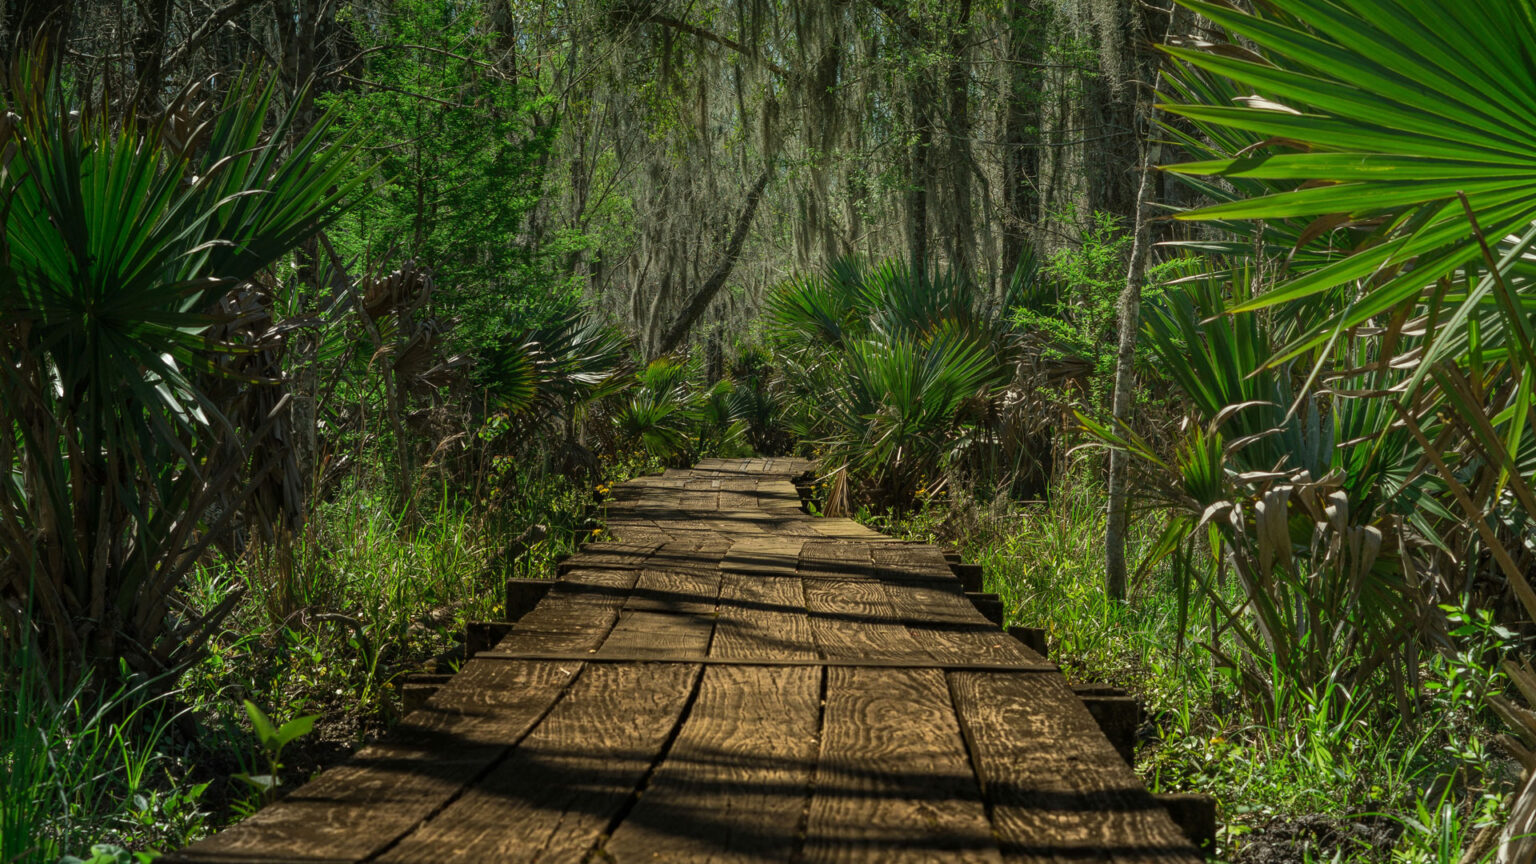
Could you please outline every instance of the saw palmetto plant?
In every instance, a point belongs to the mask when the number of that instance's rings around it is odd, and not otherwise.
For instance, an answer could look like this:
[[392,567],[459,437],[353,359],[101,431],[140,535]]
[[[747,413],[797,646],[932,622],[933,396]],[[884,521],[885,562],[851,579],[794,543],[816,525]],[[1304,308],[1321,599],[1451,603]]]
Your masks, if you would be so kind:
[[234,83],[223,103],[192,136],[195,148],[169,147],[164,125],[120,127],[103,107],[76,99],[59,83],[39,79],[23,64],[9,82],[5,147],[10,156],[0,177],[0,203],[5,213],[0,278],[0,467],[0,609],[12,638],[32,640],[56,675],[66,680],[121,655],[139,670],[156,673],[177,668],[194,655],[235,597],[206,615],[181,604],[177,592],[183,577],[236,516],[229,499],[271,466],[249,462],[249,447],[210,461],[215,443],[260,442],[282,410],[280,403],[253,428],[240,428],[203,394],[200,379],[221,374],[220,356],[261,347],[213,340],[210,327],[223,323],[219,301],[334,220],[358,189],[341,178],[358,151],[349,141],[331,142],[325,121],[290,141],[291,115],[265,131],[274,90],[249,77]]
[[785,377],[795,405],[797,433],[821,447],[823,472],[853,483],[864,500],[898,508],[908,506],[918,489],[941,483],[945,472],[963,464],[1021,465],[1039,454],[995,453],[1008,442],[1028,447],[1026,436],[1007,436],[1000,397],[1014,376],[1021,351],[1017,332],[1007,314],[1012,297],[992,298],[965,278],[946,272],[915,274],[900,262],[868,265],[853,258],[829,263],[824,272],[779,286],[767,299],[770,326],[785,363]]
[[[1226,295],[1227,323],[1194,324],[1174,308],[1153,316],[1149,329],[1158,355],[1178,366],[1180,345],[1192,374],[1179,378],[1210,434],[1242,436],[1246,446],[1219,448],[1225,486],[1244,488],[1248,504],[1230,501],[1197,517],[1204,528],[1225,522],[1227,562],[1236,569],[1264,571],[1335,544],[1304,535],[1328,530],[1350,554],[1334,559],[1352,592],[1332,602],[1353,627],[1368,610],[1379,610],[1379,635],[1432,648],[1446,645],[1434,619],[1435,603],[1448,601],[1501,609],[1503,616],[1536,620],[1536,594],[1529,584],[1536,462],[1530,423],[1536,360],[1531,314],[1536,305],[1536,110],[1536,11],[1530,4],[1480,0],[1430,4],[1393,0],[1274,0],[1246,13],[1227,3],[1179,0],[1218,27],[1170,47],[1171,133],[1196,159],[1166,169],[1189,178],[1216,203],[1176,215],[1206,222],[1214,233],[1193,245],[1230,254],[1247,249],[1268,272]],[[1235,348],[1215,333],[1246,330],[1273,335],[1273,344],[1245,353],[1241,377],[1194,369],[1206,358]],[[1315,410],[1335,429],[1324,476],[1292,442]],[[1296,477],[1305,469],[1310,483],[1333,482],[1322,512],[1298,511]],[[1266,629],[1265,588],[1244,575],[1246,620]],[[1410,652],[1380,666],[1384,674],[1411,685],[1418,668]],[[1508,835],[1501,857],[1522,861],[1531,840]],[[1382,654],[1364,642],[1352,647],[1354,670]],[[1254,643],[1255,658],[1278,649]],[[1375,598],[1358,593],[1375,582]]]
[[[1433,497],[1440,484],[1390,407],[1371,395],[1380,383],[1373,369],[1330,377],[1328,386],[1309,387],[1291,363],[1264,368],[1292,328],[1281,319],[1229,311],[1247,297],[1251,274],[1240,265],[1174,285],[1146,313],[1145,331],[1151,356],[1184,393],[1190,414],[1178,444],[1168,457],[1132,434],[1083,420],[1098,437],[1136,453],[1140,486],[1173,516],[1148,565],[1163,555],[1175,555],[1179,565],[1181,633],[1189,627],[1194,600],[1209,605],[1217,620],[1203,645],[1239,678],[1244,690],[1278,718],[1277,694],[1291,687],[1314,694],[1332,686],[1357,711],[1380,693],[1379,674],[1403,708],[1413,694],[1411,676],[1426,634],[1444,640],[1432,612],[1455,595],[1439,582],[1404,576],[1430,574],[1441,560],[1417,538],[1433,535],[1439,517],[1448,515]],[[1359,369],[1361,342],[1334,347],[1338,367]],[[1215,568],[1190,565],[1201,543],[1219,558]]]

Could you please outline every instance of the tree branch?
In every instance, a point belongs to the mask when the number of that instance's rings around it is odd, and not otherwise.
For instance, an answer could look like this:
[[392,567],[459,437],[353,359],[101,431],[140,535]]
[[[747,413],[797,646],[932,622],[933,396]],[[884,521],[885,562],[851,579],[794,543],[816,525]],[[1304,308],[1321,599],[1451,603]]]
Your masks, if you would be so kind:
[[773,171],[771,163],[763,171],[750,191],[721,261],[666,331],[657,347],[657,354],[665,354],[676,348],[687,335],[691,328],[703,314],[728,279],[738,259],[748,231]]
[[652,23],[672,28],[723,46],[755,61],[782,78],[790,78],[794,75],[786,68],[766,59],[754,50],[728,37],[669,16],[636,10],[629,12],[634,23]]
[[249,7],[255,4],[256,0],[229,0],[231,1],[211,11],[208,16],[179,47],[164,60],[163,68],[168,71],[188,57],[193,50],[219,27]]

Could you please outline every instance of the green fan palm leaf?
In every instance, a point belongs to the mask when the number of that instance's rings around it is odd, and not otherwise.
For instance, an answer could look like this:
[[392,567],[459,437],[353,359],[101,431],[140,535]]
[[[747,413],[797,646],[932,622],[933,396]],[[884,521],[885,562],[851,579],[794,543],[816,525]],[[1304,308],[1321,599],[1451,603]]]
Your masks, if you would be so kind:
[[1536,85],[1529,63],[1536,36],[1529,8],[1487,0],[1440,4],[1405,3],[1400,0],[1283,0],[1255,15],[1201,0],[1181,0],[1186,6],[1257,45],[1264,61],[1176,47],[1165,49],[1184,64],[1251,88],[1260,96],[1245,106],[1174,103],[1163,108],[1209,129],[1240,130],[1263,139],[1249,151],[1168,167],[1176,173],[1281,184],[1275,191],[1181,213],[1180,219],[1271,220],[1338,215],[1356,221],[1382,220],[1383,226],[1363,248],[1348,248],[1313,266],[1293,269],[1290,279],[1237,308],[1258,309],[1307,298],[1357,280],[1364,285],[1358,301],[1298,335],[1275,358],[1289,358],[1420,294],[1428,285],[1478,263],[1482,253],[1460,197],[1464,195],[1485,236],[1495,241],[1525,233],[1536,217]]
[[[20,117],[9,143],[16,149],[0,176],[4,223],[0,246],[0,352],[11,359],[0,374],[0,465],[16,480],[0,488],[0,591],[12,598],[6,608],[37,609],[32,629],[65,679],[85,665],[124,655],[141,670],[173,669],[193,656],[219,615],[168,618],[169,595],[229,517],[229,495],[237,499],[247,467],[240,442],[267,429],[236,429],[198,384],[219,372],[221,355],[250,349],[210,338],[222,298],[329,225],[360,192],[369,172],[351,169],[360,152],[354,141],[334,139],[324,119],[305,135],[288,141],[290,115],[272,131],[265,128],[275,90],[248,77],[236,81],[198,153],[187,155],[164,145],[159,128],[118,127],[106,109],[72,102],[59,84],[23,76],[11,81],[6,105]],[[216,519],[208,509],[217,502],[226,510]]]

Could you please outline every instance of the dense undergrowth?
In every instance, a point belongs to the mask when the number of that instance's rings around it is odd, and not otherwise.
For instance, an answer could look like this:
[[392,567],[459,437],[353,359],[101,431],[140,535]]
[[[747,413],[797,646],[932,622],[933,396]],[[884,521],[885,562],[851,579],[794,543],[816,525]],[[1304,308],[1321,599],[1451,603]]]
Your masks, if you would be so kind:
[[[1187,647],[1210,637],[1206,609],[1180,638],[1178,582],[1165,566],[1145,573],[1133,583],[1131,603],[1121,604],[1104,598],[1102,538],[1105,515],[1102,489],[1081,473],[1057,488],[1050,501],[1033,504],[940,497],[900,519],[861,511],[861,520],[894,536],[954,544],[966,559],[984,566],[985,590],[1000,594],[1007,624],[1045,628],[1052,658],[1072,681],[1113,684],[1136,696],[1143,709],[1135,765],[1152,791],[1198,791],[1217,797],[1219,822],[1217,861],[1353,861],[1456,862],[1482,830],[1500,825],[1520,770],[1494,743],[1499,726],[1480,696],[1498,674],[1485,660],[1511,636],[1487,620],[1455,613],[1467,624],[1468,650],[1455,658],[1431,664],[1417,718],[1352,710],[1338,689],[1313,694],[1279,679],[1268,709],[1256,710],[1209,654]],[[1154,546],[1161,527],[1153,514],[1143,514],[1131,543],[1142,554]]]

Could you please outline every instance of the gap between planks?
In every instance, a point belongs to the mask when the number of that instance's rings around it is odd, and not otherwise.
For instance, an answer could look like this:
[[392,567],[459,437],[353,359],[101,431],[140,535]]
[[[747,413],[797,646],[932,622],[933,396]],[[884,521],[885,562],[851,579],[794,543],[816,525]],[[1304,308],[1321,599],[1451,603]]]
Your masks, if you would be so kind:
[[950,662],[917,658],[888,660],[848,658],[828,659],[808,659],[761,657],[728,657],[693,655],[665,656],[623,653],[566,653],[508,652],[495,650],[476,653],[474,660],[533,661],[589,663],[670,663],[730,666],[882,668],[897,669],[934,669],[950,672],[1055,672],[1059,669],[1054,663]]

